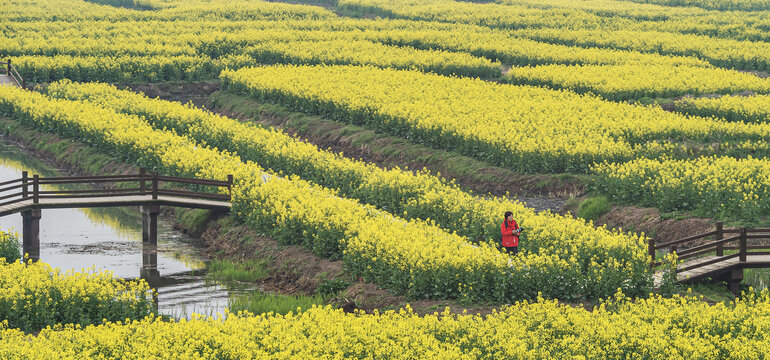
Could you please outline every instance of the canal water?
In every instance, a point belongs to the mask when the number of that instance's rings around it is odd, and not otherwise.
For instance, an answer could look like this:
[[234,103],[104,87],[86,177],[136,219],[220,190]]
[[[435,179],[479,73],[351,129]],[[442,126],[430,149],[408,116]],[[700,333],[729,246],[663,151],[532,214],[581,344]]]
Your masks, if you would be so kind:
[[[223,314],[231,295],[225,287],[205,279],[206,260],[200,256],[200,251],[185,234],[171,229],[170,225],[159,219],[159,233],[157,246],[143,244],[141,214],[136,207],[65,209],[43,209],[40,224],[40,259],[62,271],[87,269],[92,267],[113,272],[115,276],[128,279],[143,278],[157,291],[157,302],[159,313],[177,318],[188,318],[194,313],[212,316]],[[37,159],[27,152],[12,144],[0,140],[0,182],[20,178],[22,171],[28,171],[29,175],[38,174],[43,177],[68,175],[63,171]],[[0,229],[21,232],[23,219],[19,213],[0,217]]]

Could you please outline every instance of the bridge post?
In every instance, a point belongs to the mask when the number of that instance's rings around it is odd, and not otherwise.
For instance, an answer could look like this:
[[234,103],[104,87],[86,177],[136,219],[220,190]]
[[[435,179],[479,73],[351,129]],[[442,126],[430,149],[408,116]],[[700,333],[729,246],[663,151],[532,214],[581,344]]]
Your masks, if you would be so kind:
[[33,174],[33,195],[32,193],[33,199],[33,204],[38,204],[39,202],[39,175],[35,174],[34,176]]
[[[723,224],[722,222],[718,222],[714,225],[716,225],[716,231],[715,240],[718,241],[723,239]],[[718,243],[720,244],[717,244],[716,252],[716,256],[723,256],[723,250],[724,244],[722,243]]]
[[740,227],[739,252],[739,262],[741,263],[738,268],[733,270],[728,273],[729,278],[727,279],[729,288],[734,294],[738,294],[739,290],[739,283],[743,280],[744,264],[747,260],[747,232],[745,227]]
[[152,178],[151,188],[152,192],[152,199],[155,200],[158,198],[158,173],[153,171]]
[[139,175],[140,179],[139,184],[140,191],[143,195],[146,190],[146,184],[144,179],[146,175],[146,169],[142,167],[142,168],[139,169]]
[[143,221],[143,231],[142,229],[143,241],[144,243],[157,244],[157,218],[160,212],[159,208],[161,208],[156,204],[141,206],[142,217]]
[[650,267],[653,268],[655,267],[656,257],[655,241],[653,238],[649,238],[648,241],[648,253],[651,259],[650,262]]
[[12,76],[11,73],[12,68],[11,59],[9,59],[11,58],[7,59],[7,75]]
[[22,171],[22,198],[25,199],[28,197],[28,172],[26,171]]
[[740,240],[739,260],[741,263],[745,263],[747,259],[747,234],[746,229],[745,227],[741,227],[740,232]]
[[23,252],[29,255],[29,258],[35,261],[39,260],[40,254],[40,244],[39,240],[41,209],[33,209],[24,211],[21,213],[23,220],[22,230],[23,232],[22,236],[23,240]]

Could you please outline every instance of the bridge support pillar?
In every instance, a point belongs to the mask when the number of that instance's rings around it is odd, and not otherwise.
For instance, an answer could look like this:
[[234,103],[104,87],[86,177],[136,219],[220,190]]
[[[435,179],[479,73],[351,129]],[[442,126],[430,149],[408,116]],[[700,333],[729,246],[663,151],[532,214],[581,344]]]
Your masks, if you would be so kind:
[[160,207],[156,204],[152,204],[154,205],[141,206],[141,210],[143,222],[143,242],[153,244],[157,244],[157,218],[160,212]]
[[38,261],[40,257],[40,243],[39,239],[40,227],[40,221],[42,213],[41,209],[31,209],[21,213],[23,220],[22,230],[23,246],[23,252],[29,256],[33,261]]
[[721,275],[719,280],[723,281],[727,283],[729,291],[735,294],[738,294],[740,290],[740,286],[739,286],[743,279],[744,275],[743,268],[734,269],[729,271],[722,274]]
[[149,280],[148,282],[159,280],[159,272],[157,264],[157,247],[149,242],[145,242],[143,245],[143,254],[142,268],[140,271],[140,277]]
[[142,267],[140,270],[140,277],[146,281],[152,290],[152,294],[153,302],[156,308],[158,307],[158,289],[160,282],[160,276],[157,264],[157,245],[147,242],[143,242],[142,261]]

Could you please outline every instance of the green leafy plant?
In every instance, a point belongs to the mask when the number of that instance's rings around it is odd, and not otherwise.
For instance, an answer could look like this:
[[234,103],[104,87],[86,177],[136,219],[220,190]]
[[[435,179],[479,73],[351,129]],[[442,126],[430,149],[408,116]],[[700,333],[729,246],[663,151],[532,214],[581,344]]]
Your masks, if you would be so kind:
[[333,297],[350,286],[350,282],[346,281],[342,279],[327,279],[319,284],[317,291],[319,295],[326,297]]
[[611,206],[607,197],[603,196],[598,196],[589,198],[583,201],[578,208],[577,216],[586,220],[597,221],[601,216],[605,214],[609,211]]
[[4,232],[0,232],[0,258],[5,258],[5,261],[9,263],[14,262],[20,259],[21,255],[20,251],[20,247],[18,237],[14,234]]

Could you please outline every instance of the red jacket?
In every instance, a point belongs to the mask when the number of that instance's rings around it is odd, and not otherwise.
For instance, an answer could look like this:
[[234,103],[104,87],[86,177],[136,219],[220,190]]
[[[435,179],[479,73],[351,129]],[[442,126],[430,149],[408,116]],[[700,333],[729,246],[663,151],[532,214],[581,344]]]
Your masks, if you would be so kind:
[[515,221],[509,222],[507,220],[502,223],[501,227],[502,241],[502,247],[511,247],[518,246],[519,238],[518,234],[514,234],[514,230],[520,229],[518,225]]

